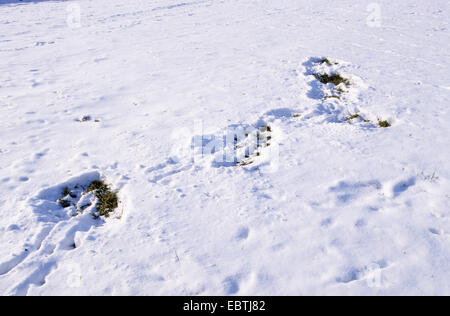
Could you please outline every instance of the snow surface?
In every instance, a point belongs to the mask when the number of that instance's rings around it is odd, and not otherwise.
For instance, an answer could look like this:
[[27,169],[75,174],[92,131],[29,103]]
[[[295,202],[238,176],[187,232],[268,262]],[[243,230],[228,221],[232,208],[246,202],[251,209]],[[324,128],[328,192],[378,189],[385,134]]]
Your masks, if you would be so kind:
[[[0,295],[291,295],[450,294],[450,172],[449,168],[450,102],[450,5],[448,0],[363,1],[297,0],[139,0],[22,1],[0,0],[0,249]],[[100,177],[117,189],[122,202],[113,217],[96,221],[87,213],[73,217],[56,202],[64,186],[85,185]],[[233,129],[263,128],[270,125],[271,145],[251,154],[252,164],[240,167],[219,159],[227,150],[210,145]],[[313,76],[314,72],[342,72],[352,83],[340,99],[332,98],[333,86],[320,84]],[[81,14],[81,27],[66,22],[77,7]],[[380,28],[367,20],[380,9]],[[376,126],[377,118],[391,122],[389,129]],[[358,113],[370,123],[360,118],[347,122],[346,117]],[[327,57],[332,65],[317,63],[319,57]],[[92,120],[79,122],[86,115]]]

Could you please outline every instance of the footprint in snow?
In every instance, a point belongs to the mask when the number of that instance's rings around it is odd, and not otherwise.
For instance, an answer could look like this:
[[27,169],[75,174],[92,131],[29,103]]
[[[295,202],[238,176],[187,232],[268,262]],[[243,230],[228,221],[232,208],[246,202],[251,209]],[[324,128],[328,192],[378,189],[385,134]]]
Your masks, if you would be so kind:
[[226,278],[222,282],[225,295],[233,295],[239,292],[239,277],[237,276],[230,276]]
[[250,231],[248,227],[240,227],[236,233],[235,238],[238,241],[246,240],[249,236]]

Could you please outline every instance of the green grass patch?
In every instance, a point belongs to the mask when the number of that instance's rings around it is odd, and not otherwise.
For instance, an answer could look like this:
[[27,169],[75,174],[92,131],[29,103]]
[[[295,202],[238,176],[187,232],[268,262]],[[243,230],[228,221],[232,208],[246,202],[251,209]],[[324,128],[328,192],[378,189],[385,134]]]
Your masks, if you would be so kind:
[[236,163],[237,166],[245,166],[249,165],[253,163],[254,162],[250,160],[248,161],[244,161]]
[[62,196],[63,198],[68,196],[71,192],[69,188],[67,186],[63,188],[62,192]]
[[336,62],[332,62],[327,58],[323,58],[319,60],[318,63],[323,64],[327,64],[329,66],[334,65],[332,64],[337,65],[340,63]]
[[320,60],[319,63],[323,64],[327,64],[327,65],[331,66],[332,64],[328,58],[324,58]]
[[270,126],[262,126],[258,129],[262,132],[271,132],[272,130]]
[[96,217],[104,216],[109,217],[111,212],[113,212],[118,206],[119,201],[118,196],[116,191],[111,190],[109,186],[101,180],[94,180],[89,186],[86,192],[93,192],[98,200],[96,206],[98,215]]
[[342,98],[339,96],[335,95],[331,95],[330,96],[326,96],[325,95],[324,100],[335,98],[333,99],[336,99],[340,100]]
[[69,188],[69,187],[65,186],[67,187],[64,187],[61,194],[62,194],[62,198],[67,198],[65,197],[70,196],[72,198],[76,198],[77,196],[77,194],[73,193]]
[[315,78],[319,81],[324,84],[328,84],[331,83],[337,86],[343,83],[348,86],[350,86],[350,81],[347,79],[342,77],[341,75],[336,73],[331,75],[325,73],[323,74],[314,74]]
[[378,126],[383,128],[387,128],[391,126],[391,124],[386,120],[378,120]]
[[346,120],[346,121],[350,121],[354,119],[360,118],[361,117],[360,114],[354,114],[352,115],[347,117]]
[[59,199],[58,201],[59,205],[63,208],[67,208],[71,206],[71,202],[65,199]]
[[79,122],[87,122],[92,120],[92,117],[88,115],[86,115],[82,117],[77,120]]
[[[254,163],[254,159],[263,155],[263,154],[260,150],[262,148],[270,146],[269,142],[272,138],[271,134],[272,130],[271,126],[264,124],[258,126],[256,132],[250,134],[246,133],[246,137],[250,136],[255,136],[255,141],[250,146],[246,143],[246,149],[244,157],[242,158],[239,157],[235,163],[236,166],[246,166]],[[237,144],[236,143],[235,145],[235,149],[244,147]]]
[[83,202],[84,204],[80,206],[81,200],[75,201],[69,198],[76,199],[80,194],[80,197],[91,192],[96,199],[96,209],[93,215],[96,219],[102,216],[109,217],[111,212],[112,212],[118,207],[119,201],[117,191],[113,191],[103,180],[96,180],[91,182],[87,188],[79,185],[75,186],[73,190],[66,186],[61,190],[61,198],[56,201],[62,208],[67,208],[73,205],[75,207],[76,213],[71,216],[75,216],[82,213],[92,205],[92,201],[87,203]]

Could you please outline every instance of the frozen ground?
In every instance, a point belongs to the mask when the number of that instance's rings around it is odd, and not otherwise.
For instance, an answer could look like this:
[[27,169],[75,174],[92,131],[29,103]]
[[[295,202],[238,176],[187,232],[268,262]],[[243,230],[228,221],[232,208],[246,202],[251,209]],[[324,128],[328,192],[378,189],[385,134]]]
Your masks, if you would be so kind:
[[[450,5],[448,0],[366,1],[236,0],[139,0],[22,1],[0,0],[0,294],[7,295],[163,295],[186,294],[191,295],[450,294],[450,111]],[[73,217],[55,202],[65,185],[84,185],[101,177],[119,191],[121,203],[115,215],[103,222],[85,214]],[[212,149],[211,143],[233,128],[270,128],[264,136],[273,144],[245,159],[242,167],[216,160],[222,151]],[[338,100],[331,85],[322,85],[312,74],[339,71],[352,83]],[[377,119],[389,120],[391,128],[377,127]],[[317,63],[321,56],[329,57],[331,65]],[[81,26],[74,15],[80,8]],[[76,120],[89,115],[89,122]],[[346,121],[354,113],[362,116]]]

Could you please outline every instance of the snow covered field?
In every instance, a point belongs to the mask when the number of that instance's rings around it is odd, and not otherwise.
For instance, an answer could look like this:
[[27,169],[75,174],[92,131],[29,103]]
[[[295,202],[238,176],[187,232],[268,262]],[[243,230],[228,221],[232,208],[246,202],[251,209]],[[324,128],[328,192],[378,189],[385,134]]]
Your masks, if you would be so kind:
[[[365,1],[297,0],[121,0],[31,1],[0,0],[0,294],[7,295],[362,295],[450,295],[450,2],[446,0]],[[110,218],[94,219],[88,211],[76,216],[57,202],[64,187],[84,186],[100,178],[118,191],[120,205]],[[254,131],[265,142],[237,160],[226,159],[229,147],[221,148],[221,140],[235,130],[246,131],[233,142],[234,149],[248,148]],[[349,80],[348,85],[322,84],[318,75],[338,73]],[[387,121],[391,127],[380,127],[378,121]]]

